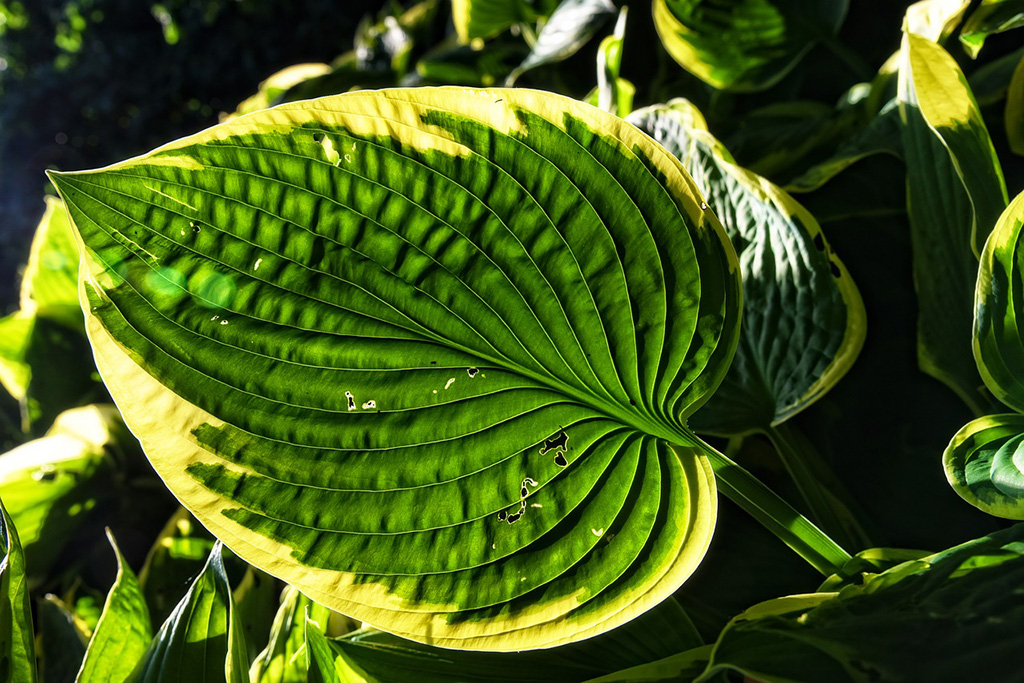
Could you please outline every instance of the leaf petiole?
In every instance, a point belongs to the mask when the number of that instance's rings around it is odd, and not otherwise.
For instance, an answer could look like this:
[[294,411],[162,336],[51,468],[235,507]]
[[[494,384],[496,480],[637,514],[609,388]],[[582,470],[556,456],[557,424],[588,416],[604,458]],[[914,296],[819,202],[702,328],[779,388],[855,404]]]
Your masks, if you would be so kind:
[[720,491],[752,516],[821,573],[827,576],[837,572],[851,558],[850,554],[816,526],[746,470],[710,446],[704,445],[704,450],[715,473]]

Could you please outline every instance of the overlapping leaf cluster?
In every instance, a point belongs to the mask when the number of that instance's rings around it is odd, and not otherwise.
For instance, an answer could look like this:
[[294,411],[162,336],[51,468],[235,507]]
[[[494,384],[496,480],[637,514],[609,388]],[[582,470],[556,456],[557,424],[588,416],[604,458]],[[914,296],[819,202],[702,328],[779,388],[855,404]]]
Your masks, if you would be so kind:
[[[842,0],[701,0],[516,2],[428,0],[366,18],[347,52],[330,62],[295,65],[271,76],[219,126],[102,170],[50,174],[60,199],[49,199],[23,280],[20,310],[0,320],[0,378],[22,411],[5,431],[20,446],[0,457],[0,680],[451,681],[726,681],[737,675],[765,681],[964,680],[983,670],[1000,679],[1016,676],[1022,629],[1020,525],[1004,528],[955,497],[1000,518],[1024,519],[1024,340],[1017,323],[1024,285],[1018,245],[1024,220],[1024,51],[1011,42],[1024,10],[1017,0],[928,0],[898,9],[904,23],[875,29],[888,45],[857,43],[864,10]],[[109,539],[117,566],[108,592],[94,568]]]

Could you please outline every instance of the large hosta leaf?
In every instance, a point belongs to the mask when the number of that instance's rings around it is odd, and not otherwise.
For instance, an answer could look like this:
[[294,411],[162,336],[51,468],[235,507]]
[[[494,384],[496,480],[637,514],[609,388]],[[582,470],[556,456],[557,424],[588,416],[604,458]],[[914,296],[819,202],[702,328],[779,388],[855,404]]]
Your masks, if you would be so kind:
[[845,18],[848,0],[653,0],[655,25],[666,49],[681,66],[716,88],[742,91],[759,90],[769,87],[785,75],[818,40],[831,38]]
[[1016,680],[1020,678],[1019,654],[1024,646],[1024,593],[1020,588],[1024,575],[1024,525],[1019,525],[917,560],[909,561],[877,574],[866,574],[862,584],[846,586],[837,592],[792,596],[759,604],[736,617],[719,638],[702,681],[723,670],[738,671],[755,680],[773,683],[796,681],[949,681],[986,680]]
[[841,262],[832,252],[817,223],[790,195],[764,178],[736,165],[728,151],[704,128],[702,118],[686,100],[635,111],[628,119],[660,142],[682,162],[726,228],[740,259],[744,296],[743,324],[737,356],[722,386],[690,423],[699,431],[726,435],[768,430],[805,408],[832,387],[851,365],[864,342],[865,314],[859,293]]
[[921,369],[952,387],[977,414],[985,413],[989,402],[979,391],[981,382],[970,356],[971,307],[977,270],[977,255],[1006,203],[1006,191],[998,159],[966,80],[950,55],[938,45],[910,32],[904,34],[898,96],[903,123],[903,141],[908,171],[908,209],[914,253],[914,275],[919,301],[918,332],[918,356]]
[[[1013,200],[1000,218],[982,253],[975,298],[974,353],[978,368],[986,385],[996,397],[1019,413],[1024,413],[1024,337],[1017,321],[1022,298],[1021,230],[1024,223],[1024,192]],[[947,477],[953,487],[965,500],[991,514],[1014,519],[1024,519],[1024,414],[1000,414],[983,417],[970,422],[953,437],[943,457]]]
[[705,552],[715,516],[715,483],[701,444],[684,422],[720,382],[736,345],[739,299],[738,267],[726,236],[675,159],[623,120],[567,98],[532,91],[421,89],[357,93],[289,105],[243,117],[106,170],[54,176],[86,247],[82,291],[100,371],[159,473],[178,498],[241,556],[333,609],[415,640],[456,647],[509,650],[554,645],[612,629],[662,601],[686,579]]

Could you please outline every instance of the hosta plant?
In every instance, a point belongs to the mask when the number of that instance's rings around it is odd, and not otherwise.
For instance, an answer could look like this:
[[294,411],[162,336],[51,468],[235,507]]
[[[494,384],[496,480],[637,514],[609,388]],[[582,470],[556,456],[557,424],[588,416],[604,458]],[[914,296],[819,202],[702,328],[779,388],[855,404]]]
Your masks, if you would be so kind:
[[1021,3],[925,0],[880,22],[855,3],[709,0],[515,2],[429,0],[386,7],[361,23],[348,53],[280,70],[216,126],[96,171],[52,170],[54,190],[26,267],[19,310],[0,321],[0,376],[19,414],[0,423],[0,436],[19,446],[0,458],[0,681],[605,681],[812,681],[1013,679],[1021,641],[1020,528],[992,517],[1022,519],[1024,417],[1020,396],[1019,258],[1024,166],[1018,158],[1024,54],[1012,41]]

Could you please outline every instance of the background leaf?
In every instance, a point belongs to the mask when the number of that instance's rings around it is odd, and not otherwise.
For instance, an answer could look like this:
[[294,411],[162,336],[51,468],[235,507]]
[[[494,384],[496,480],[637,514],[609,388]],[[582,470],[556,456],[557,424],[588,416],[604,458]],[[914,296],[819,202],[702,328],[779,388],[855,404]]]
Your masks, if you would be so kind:
[[815,0],[808,2],[797,0],[654,0],[655,25],[666,49],[681,66],[715,88],[739,91],[760,90],[771,86],[784,76],[817,41],[831,38],[838,30],[846,14],[848,4],[846,0]]
[[968,17],[960,31],[959,39],[965,51],[973,59],[977,58],[988,36],[1024,26],[1024,3],[1020,0],[982,0],[980,4]]
[[93,369],[84,335],[83,322],[77,291],[78,253],[66,212],[59,199],[47,198],[45,211],[36,230],[20,289],[20,309],[0,320],[0,380],[11,395],[22,404],[23,431],[41,435],[61,411],[95,398],[95,386],[91,378]]
[[44,683],[72,683],[82,664],[86,649],[86,636],[77,626],[71,612],[61,600],[52,594],[48,594],[41,600],[37,601],[37,616],[39,624],[37,636],[37,647],[40,659],[40,680]]
[[1017,657],[1024,640],[1016,627],[1024,617],[1024,597],[1017,588],[1024,577],[1024,559],[1021,555],[1024,524],[864,578],[863,585],[850,585],[837,592],[782,598],[755,606],[737,617],[721,636],[715,646],[708,674],[722,670],[734,670],[767,683],[798,680],[847,681],[880,680],[969,680],[980,671],[994,680],[1018,675]]
[[245,656],[246,648],[240,625],[237,620],[230,587],[222,558],[222,546],[219,542],[214,547],[205,568],[192,584],[187,593],[162,626],[139,664],[134,680],[143,683],[151,681],[206,680],[224,680],[228,683],[241,683],[247,681]]
[[251,683],[306,683],[308,670],[307,654],[304,648],[306,640],[306,630],[315,624],[323,631],[327,630],[331,614],[328,609],[315,603],[291,586],[286,586],[271,628],[268,645],[254,660],[249,673]]
[[86,649],[84,658],[75,683],[121,683],[128,680],[139,661],[146,652],[153,637],[148,610],[141,587],[117,546],[113,536],[108,530],[108,538],[116,556],[118,569],[116,579],[107,596],[101,615]]
[[1005,189],[999,164],[969,88],[954,61],[940,46],[908,32],[904,37],[899,100],[904,123],[903,139],[908,171],[908,207],[914,251],[914,276],[919,302],[918,331],[918,353],[920,368],[951,387],[978,415],[986,412],[990,401],[982,393],[977,371],[970,359],[969,332],[973,326],[972,303],[977,266],[976,256],[1005,204]]
[[612,0],[562,0],[540,30],[529,54],[509,76],[505,85],[511,87],[519,76],[528,71],[539,66],[564,60],[573,55],[619,12]]
[[59,416],[45,436],[26,443],[0,456],[0,494],[12,511],[12,516],[20,530],[32,575],[44,576],[68,542],[85,531],[97,516],[97,510],[116,500],[119,493],[118,480],[123,472],[125,463],[113,454],[122,454],[131,437],[113,405],[92,405],[66,411]]
[[420,89],[351,94],[254,113],[115,169],[54,176],[88,248],[89,331],[106,381],[167,485],[242,558],[292,583],[317,602],[400,635],[445,646],[505,650],[557,645],[611,629],[664,600],[690,574],[707,547],[715,508],[713,476],[702,443],[685,428],[685,420],[718,384],[734,349],[739,288],[735,260],[724,233],[672,156],[620,119],[560,96],[517,90]]
[[25,571],[25,558],[15,526],[2,501],[0,501],[0,550],[4,553],[0,563],[0,676],[3,680],[32,682],[36,681],[35,651],[31,609]]

